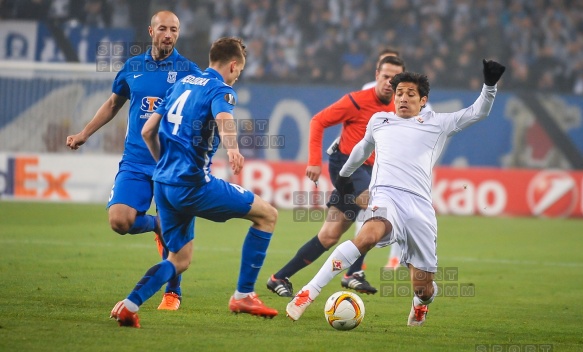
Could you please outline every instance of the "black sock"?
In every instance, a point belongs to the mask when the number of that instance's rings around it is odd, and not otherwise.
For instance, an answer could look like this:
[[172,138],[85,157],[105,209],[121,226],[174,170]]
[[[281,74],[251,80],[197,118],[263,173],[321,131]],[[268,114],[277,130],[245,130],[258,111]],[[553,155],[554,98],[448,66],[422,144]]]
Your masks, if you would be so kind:
[[274,275],[275,278],[280,279],[288,278],[292,276],[299,271],[320,257],[328,249],[324,248],[316,235],[302,246],[291,260],[279,271]]
[[361,271],[366,253],[365,254],[360,256],[350,267],[346,273],[345,275],[348,276],[350,276],[356,272]]

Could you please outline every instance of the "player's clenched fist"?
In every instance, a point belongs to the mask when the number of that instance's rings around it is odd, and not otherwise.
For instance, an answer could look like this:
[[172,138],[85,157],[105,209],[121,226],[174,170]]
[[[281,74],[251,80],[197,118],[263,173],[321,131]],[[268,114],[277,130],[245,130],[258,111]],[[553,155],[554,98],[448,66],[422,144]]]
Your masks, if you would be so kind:
[[77,150],[79,147],[85,143],[85,140],[81,138],[80,138],[79,134],[75,135],[72,135],[67,137],[66,141],[66,145],[71,149],[73,150]]
[[506,67],[495,61],[483,59],[483,69],[484,81],[487,86],[494,86],[498,81],[500,79],[506,68]]

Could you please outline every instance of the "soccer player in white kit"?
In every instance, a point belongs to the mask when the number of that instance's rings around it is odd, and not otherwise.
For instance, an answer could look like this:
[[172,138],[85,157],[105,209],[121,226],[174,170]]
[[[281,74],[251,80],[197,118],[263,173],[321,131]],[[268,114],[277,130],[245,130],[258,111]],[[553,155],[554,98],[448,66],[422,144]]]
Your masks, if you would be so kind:
[[408,326],[419,326],[423,324],[428,310],[426,306],[433,301],[437,293],[437,286],[433,280],[437,267],[437,219],[432,205],[431,190],[432,169],[442,152],[447,139],[463,129],[488,116],[494,101],[497,89],[496,84],[505,70],[504,66],[494,61],[483,60],[484,85],[480,95],[470,107],[452,113],[420,112],[428,98],[429,84],[425,75],[408,72],[398,74],[392,78],[396,111],[375,113],[370,120],[364,137],[353,149],[349,158],[341,170],[335,185],[341,195],[349,193],[352,186],[350,176],[375,150],[376,156],[369,188],[370,199],[363,226],[358,236],[337,246],[312,280],[298,292],[286,308],[287,316],[294,321],[299,319],[305,310],[317,297],[325,285],[362,255],[374,247],[381,247],[396,242],[402,247],[401,264],[409,268],[414,294],[411,310],[408,319]]

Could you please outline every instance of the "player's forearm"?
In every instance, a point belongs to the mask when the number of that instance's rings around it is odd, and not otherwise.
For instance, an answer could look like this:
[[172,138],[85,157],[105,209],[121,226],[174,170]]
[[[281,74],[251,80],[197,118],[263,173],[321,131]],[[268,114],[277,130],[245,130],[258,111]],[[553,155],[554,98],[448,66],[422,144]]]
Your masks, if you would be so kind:
[[313,119],[310,123],[309,140],[309,147],[308,166],[321,166],[322,162],[322,143],[324,131],[324,128],[321,124],[317,119]]
[[476,101],[473,105],[476,117],[477,115],[479,120],[480,119],[488,116],[492,108],[497,90],[497,85],[492,86],[488,86],[484,84],[480,95]]
[[348,159],[338,174],[343,177],[348,177],[352,175],[356,169],[362,165],[370,156],[374,150],[374,144],[370,143],[364,139],[357,143],[354,147]]
[[159,125],[162,116],[157,113],[153,113],[143,126],[141,133],[143,139],[151,154],[156,161],[158,161],[160,157],[160,143],[158,135]]
[[95,114],[91,121],[88,123],[80,133],[83,137],[86,140],[98,130],[112,120],[116,115],[122,107],[127,99],[124,97],[114,94],[112,94],[102,105]]
[[462,113],[459,119],[458,126],[462,129],[488,116],[494,103],[494,99],[496,94],[497,88],[496,86],[491,86],[483,85],[483,87],[479,97],[478,96],[477,100],[469,107],[457,113]]
[[217,123],[218,130],[221,141],[222,146],[228,151],[238,152],[239,150],[238,145],[237,130],[233,115],[223,112],[217,115],[215,119]]

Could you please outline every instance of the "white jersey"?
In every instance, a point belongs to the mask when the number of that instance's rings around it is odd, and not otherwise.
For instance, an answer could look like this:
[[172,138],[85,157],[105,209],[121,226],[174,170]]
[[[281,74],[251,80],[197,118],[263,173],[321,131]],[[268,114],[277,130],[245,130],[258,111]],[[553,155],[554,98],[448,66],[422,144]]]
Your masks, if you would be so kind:
[[476,101],[469,107],[453,113],[438,113],[431,111],[409,118],[401,118],[394,113],[382,112],[376,113],[370,118],[364,138],[354,148],[349,158],[339,173],[343,177],[349,176],[367,159],[374,149],[376,156],[369,189],[372,193],[376,187],[391,187],[411,192],[431,201],[431,191],[432,169],[442,152],[447,138],[489,115],[492,106],[497,88],[484,85],[480,95]]

